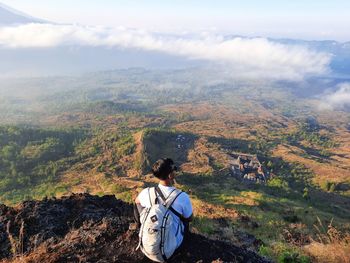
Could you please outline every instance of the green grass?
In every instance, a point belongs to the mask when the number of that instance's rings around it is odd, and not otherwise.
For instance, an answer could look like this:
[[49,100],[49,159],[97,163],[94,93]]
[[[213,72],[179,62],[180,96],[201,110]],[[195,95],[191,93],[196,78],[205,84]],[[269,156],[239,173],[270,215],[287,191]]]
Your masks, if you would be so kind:
[[15,205],[25,200],[40,200],[46,197],[54,197],[58,195],[65,194],[69,193],[70,185],[62,183],[48,182],[50,183],[45,183],[37,185],[36,186],[24,189],[19,189],[6,192],[0,197],[0,203],[3,203],[7,205]]
[[119,185],[114,183],[111,188],[111,192],[115,194],[117,194],[125,192],[129,190],[128,188],[122,185]]
[[212,220],[209,219],[205,217],[195,216],[197,217],[194,217],[193,221],[191,224],[191,226],[195,228],[201,233],[209,235],[213,234],[215,230],[215,227],[212,221]]
[[[345,215],[334,213],[334,210],[330,211],[327,203],[320,203],[311,193],[311,200],[305,200],[302,192],[287,192],[285,188],[287,187],[282,181],[275,179],[271,185],[257,185],[245,184],[225,175],[211,176],[181,174],[177,181],[182,185],[191,190],[194,197],[206,202],[216,205],[237,210],[240,214],[248,216],[252,222],[256,222],[259,227],[252,227],[248,224],[245,224],[236,219],[232,219],[232,223],[238,228],[242,228],[247,232],[259,238],[268,244],[271,244],[277,241],[283,242],[281,235],[283,229],[288,228],[290,223],[300,223],[305,224],[305,231],[311,235],[315,233],[314,225],[318,216],[324,221],[330,220],[334,218],[335,222],[341,225],[345,223],[348,217]],[[232,203],[234,197],[240,198],[241,203]]]
[[259,254],[266,257],[274,259],[276,262],[281,263],[311,263],[311,259],[307,256],[302,253],[301,250],[295,247],[291,247],[290,245],[283,243],[277,242],[271,246],[267,246],[263,245],[259,248]]
[[135,201],[133,200],[132,196],[132,193],[129,191],[125,191],[127,192],[122,192],[114,195],[117,197],[117,198],[123,200],[123,201],[128,203],[131,204]]

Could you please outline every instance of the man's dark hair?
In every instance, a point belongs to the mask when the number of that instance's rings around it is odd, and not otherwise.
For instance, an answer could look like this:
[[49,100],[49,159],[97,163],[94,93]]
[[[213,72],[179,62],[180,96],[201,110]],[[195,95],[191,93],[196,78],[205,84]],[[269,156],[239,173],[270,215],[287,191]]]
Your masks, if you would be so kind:
[[154,176],[162,180],[164,180],[168,179],[169,174],[172,172],[177,170],[177,168],[174,164],[173,160],[169,158],[162,158],[164,159],[160,159],[153,164],[152,168],[152,172]]

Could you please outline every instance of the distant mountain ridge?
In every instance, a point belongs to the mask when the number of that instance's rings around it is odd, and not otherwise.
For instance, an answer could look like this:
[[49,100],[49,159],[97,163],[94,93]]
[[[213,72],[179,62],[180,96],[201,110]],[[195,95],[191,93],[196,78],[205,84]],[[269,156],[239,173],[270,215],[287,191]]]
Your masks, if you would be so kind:
[[10,7],[2,3],[0,3],[0,25],[25,24],[23,23],[43,23],[47,22],[47,21],[33,17],[17,10]]

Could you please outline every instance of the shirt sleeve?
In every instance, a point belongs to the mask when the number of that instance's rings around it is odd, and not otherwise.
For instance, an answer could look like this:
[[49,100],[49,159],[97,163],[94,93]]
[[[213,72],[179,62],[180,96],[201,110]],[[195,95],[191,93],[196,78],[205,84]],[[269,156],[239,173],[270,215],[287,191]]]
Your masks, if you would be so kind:
[[183,205],[183,211],[182,215],[186,218],[188,218],[192,215],[193,211],[192,205],[189,197],[186,193],[182,193],[184,194],[180,194],[182,195],[181,202]]
[[143,207],[149,207],[151,206],[149,196],[149,188],[146,188],[142,190],[138,196],[139,202],[140,200],[140,205]]

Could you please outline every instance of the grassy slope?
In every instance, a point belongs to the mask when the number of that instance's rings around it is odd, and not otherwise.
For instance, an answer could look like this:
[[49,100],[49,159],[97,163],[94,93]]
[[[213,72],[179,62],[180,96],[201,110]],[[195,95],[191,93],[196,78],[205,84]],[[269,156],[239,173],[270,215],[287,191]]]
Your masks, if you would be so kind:
[[[239,230],[250,233],[262,240],[265,246],[262,252],[276,257],[286,250],[294,248],[293,243],[302,242],[302,236],[314,236],[318,233],[313,224],[318,224],[318,217],[326,225],[333,218],[334,224],[343,229],[348,229],[349,215],[349,162],[350,137],[344,127],[349,117],[344,114],[335,120],[331,115],[317,115],[317,119],[326,127],[320,130],[338,144],[331,147],[310,141],[314,137],[296,137],[301,121],[300,117],[306,113],[298,111],[299,106],[285,100],[286,93],[274,92],[275,108],[266,108],[262,103],[269,99],[270,93],[254,94],[254,90],[248,92],[242,89],[242,94],[224,91],[224,102],[202,100],[179,104],[166,104],[147,113],[133,104],[103,103],[88,103],[82,99],[83,108],[72,103],[74,110],[63,113],[59,110],[52,114],[44,115],[41,121],[44,126],[52,126],[69,127],[73,125],[88,131],[88,136],[73,145],[70,150],[56,158],[39,161],[45,166],[54,161],[62,167],[50,180],[45,180],[45,171],[41,180],[11,192],[2,189],[0,202],[15,203],[27,198],[39,198],[65,194],[71,192],[90,192],[96,194],[114,194],[130,203],[140,189],[155,182],[154,178],[140,177],[149,171],[149,165],[159,157],[170,156],[180,164],[183,172],[178,178],[178,185],[191,194],[197,216],[193,224],[195,229],[212,237],[245,243],[244,238],[240,237]],[[232,150],[260,155],[266,166],[271,160],[272,164],[269,168],[277,177],[266,186],[245,184],[231,177],[227,168],[228,152]],[[22,145],[20,152],[26,158],[36,150],[26,146],[30,140]],[[179,143],[176,139],[179,134],[185,136],[185,141]],[[28,178],[33,175],[31,171],[24,171]],[[176,92],[172,92],[175,103],[178,98]],[[244,98],[247,93],[251,96],[248,101]],[[12,175],[6,172],[1,178]],[[168,98],[165,90],[161,95]],[[45,144],[45,140],[36,145]],[[87,94],[95,94],[94,90]],[[154,91],[149,97],[155,96]]]

